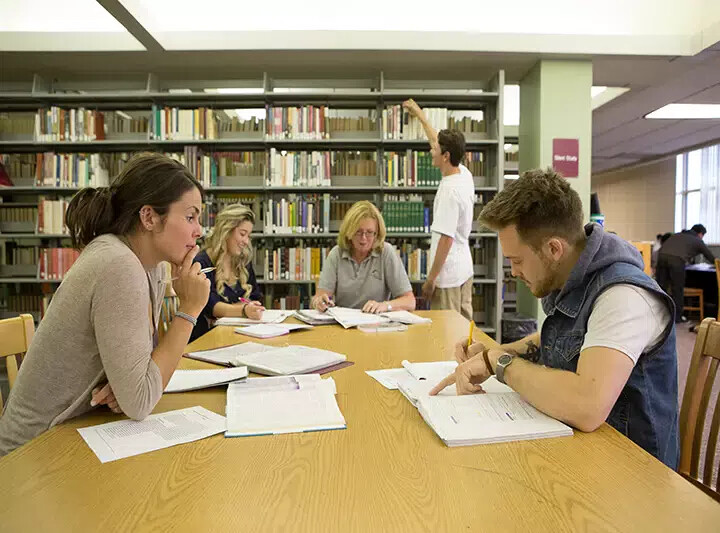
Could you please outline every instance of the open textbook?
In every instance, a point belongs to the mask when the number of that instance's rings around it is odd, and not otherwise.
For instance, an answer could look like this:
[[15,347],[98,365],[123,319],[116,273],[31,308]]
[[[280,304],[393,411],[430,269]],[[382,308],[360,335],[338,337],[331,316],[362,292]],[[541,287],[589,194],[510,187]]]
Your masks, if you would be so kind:
[[391,321],[391,320],[379,314],[365,313],[360,310],[356,309],[340,307],[331,307],[325,312],[331,316],[346,329],[362,325],[377,324]]
[[292,345],[283,347],[271,346],[250,342],[209,350],[186,353],[186,357],[226,366],[244,366],[253,372],[269,375],[283,375],[312,373],[326,369],[331,370],[345,362],[347,356],[335,352],[306,346]]
[[[448,447],[565,436],[574,434],[569,426],[542,413],[530,405],[508,386],[500,383],[493,375],[481,384],[485,393],[458,396],[454,385],[447,387],[436,396],[430,396],[429,391],[449,373],[440,371],[441,365],[433,368],[431,363],[424,367],[418,367],[423,363],[410,363],[413,372],[397,378],[397,387],[408,400],[416,407],[423,418]],[[447,368],[449,362],[438,362]]]
[[176,369],[166,387],[164,393],[184,392],[223,385],[246,378],[248,373],[247,367],[239,367],[237,368],[188,370]]
[[299,345],[291,345],[272,350],[245,354],[237,357],[236,363],[247,366],[250,371],[260,374],[275,376],[311,373],[324,368],[336,365],[347,360],[345,355],[327,350]]
[[227,416],[227,429],[225,435],[229,437],[251,436],[339,429],[345,429],[346,423],[336,401],[336,387],[333,378],[322,379],[317,374],[285,377],[251,378],[243,382],[230,384],[228,388],[226,412]]
[[274,350],[278,347],[265,345],[253,342],[245,342],[238,344],[217,348],[186,353],[183,355],[186,357],[223,366],[242,366],[242,363],[237,362],[238,356],[253,353]]

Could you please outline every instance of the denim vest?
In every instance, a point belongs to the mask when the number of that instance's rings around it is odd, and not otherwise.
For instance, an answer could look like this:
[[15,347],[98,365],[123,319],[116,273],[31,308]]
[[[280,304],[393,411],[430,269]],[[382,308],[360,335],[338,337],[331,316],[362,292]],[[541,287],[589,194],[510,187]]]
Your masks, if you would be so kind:
[[607,419],[608,423],[671,468],[676,470],[679,457],[677,364],[673,301],[642,269],[643,263],[636,249],[615,235],[606,233],[597,224],[590,224],[585,228],[587,236],[586,246],[563,288],[543,298],[542,304],[547,317],[541,330],[540,364],[575,372],[594,302],[603,291],[616,284],[631,284],[647,290],[661,297],[670,311],[671,319],[660,343],[650,351],[641,355]]

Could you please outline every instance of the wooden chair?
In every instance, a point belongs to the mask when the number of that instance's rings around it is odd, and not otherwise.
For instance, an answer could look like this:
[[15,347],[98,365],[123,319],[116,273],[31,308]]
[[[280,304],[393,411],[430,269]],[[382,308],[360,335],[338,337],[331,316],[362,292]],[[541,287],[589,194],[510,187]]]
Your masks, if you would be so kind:
[[[0,351],[0,358],[6,358],[7,370],[10,388],[13,387],[21,362],[30,345],[34,332],[34,323],[32,315],[28,314],[19,315],[21,316],[0,320]],[[2,410],[3,404],[2,396],[0,393],[0,411]]]
[[698,306],[692,305],[683,305],[683,311],[695,311],[699,313],[699,321],[702,322],[704,318],[704,303],[703,288],[687,288],[687,286],[684,290],[684,298],[697,298]]
[[163,301],[160,312],[158,328],[158,337],[161,338],[167,333],[169,326],[179,308],[179,298],[176,296],[168,296],[163,299]]
[[703,435],[711,395],[720,362],[720,322],[709,317],[700,324],[684,392],[680,415],[680,433],[681,453],[679,473],[695,485],[720,502],[720,493],[717,486],[713,490],[711,486],[713,474],[716,469],[714,465],[720,427],[720,394],[715,404],[704,459],[702,478],[700,478],[700,465]]
[[714,261],[715,266],[717,283],[718,287],[718,317],[716,318],[720,319],[720,259],[716,258]]

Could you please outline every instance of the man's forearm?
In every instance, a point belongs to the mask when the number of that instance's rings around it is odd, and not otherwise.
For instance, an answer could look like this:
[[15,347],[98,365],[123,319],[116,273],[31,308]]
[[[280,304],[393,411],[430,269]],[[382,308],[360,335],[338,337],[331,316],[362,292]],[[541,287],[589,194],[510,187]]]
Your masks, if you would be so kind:
[[517,357],[507,368],[505,372],[505,380],[507,384],[533,406],[547,415],[567,423],[583,431],[593,431],[602,421],[594,420],[592,414],[600,410],[597,405],[592,405],[594,395],[588,390],[585,381],[577,374],[573,372],[546,367]]
[[428,275],[428,280],[434,282],[439,275],[446,260],[454,241],[453,238],[446,235],[442,235],[439,240],[431,269]]
[[520,340],[511,343],[503,344],[501,348],[506,351],[517,355],[534,363],[538,362],[540,358],[540,332],[536,332]]
[[422,117],[418,117],[424,130],[428,140],[431,144],[437,142],[437,132],[430,124],[423,112]]

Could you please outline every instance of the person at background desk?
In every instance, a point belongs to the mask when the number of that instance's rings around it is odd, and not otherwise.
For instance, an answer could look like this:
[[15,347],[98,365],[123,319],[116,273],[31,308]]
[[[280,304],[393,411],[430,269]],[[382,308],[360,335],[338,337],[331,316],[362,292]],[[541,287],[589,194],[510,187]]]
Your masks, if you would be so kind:
[[354,204],[346,214],[340,227],[337,244],[330,252],[323,266],[316,294],[312,300],[312,307],[323,312],[331,305],[361,309],[366,312],[379,313],[395,310],[406,310],[411,311],[415,309],[415,298],[406,272],[393,246],[385,242],[386,229],[382,216],[376,207],[368,201],[361,201]]
[[605,421],[672,469],[676,468],[679,455],[678,405],[678,380],[673,301],[643,270],[644,264],[638,251],[630,244],[595,224],[584,225],[581,199],[564,178],[549,169],[528,171],[496,195],[483,209],[480,218],[485,225],[497,231],[503,254],[511,261],[512,276],[522,279],[535,297],[542,298],[542,307],[546,315],[541,331],[517,342],[486,351],[481,342],[467,346],[467,337],[457,344],[455,354],[460,363],[455,372],[440,382],[430,393],[435,394],[455,382],[458,394],[482,392],[481,383],[493,373],[537,409],[582,431],[594,431]]
[[684,293],[686,276],[685,269],[687,263],[697,255],[702,254],[710,263],[714,263],[714,256],[702,239],[707,232],[706,228],[701,224],[696,224],[692,228],[670,236],[663,244],[659,251],[656,272],[656,278],[659,285],[664,289],[669,291],[675,303],[675,323],[686,322],[687,318],[682,315],[684,304]]
[[242,204],[235,204],[225,208],[217,215],[215,224],[202,249],[195,259],[203,268],[216,267],[214,271],[207,273],[211,288],[208,300],[191,335],[191,341],[208,332],[215,319],[225,317],[241,317],[253,319],[260,319],[265,308],[260,303],[262,296],[257,282],[252,263],[253,251],[251,244],[251,234],[255,221],[255,216],[252,210]]

